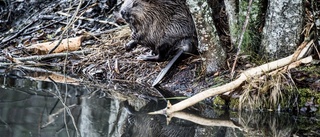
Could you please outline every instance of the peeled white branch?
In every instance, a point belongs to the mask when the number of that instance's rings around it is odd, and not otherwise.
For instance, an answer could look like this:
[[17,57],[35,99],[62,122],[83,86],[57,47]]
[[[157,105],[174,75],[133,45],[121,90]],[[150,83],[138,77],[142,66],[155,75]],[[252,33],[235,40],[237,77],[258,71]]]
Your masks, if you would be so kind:
[[271,71],[287,65],[293,62],[302,58],[307,52],[313,43],[312,39],[308,44],[304,43],[300,45],[293,55],[288,56],[288,57],[277,60],[257,67],[249,69],[240,74],[240,77],[233,81],[224,85],[217,87],[208,89],[193,96],[178,103],[161,110],[149,113],[150,114],[164,114],[169,115],[173,113],[174,112],[182,110],[199,102],[207,98],[233,90],[240,86],[245,81],[254,77],[260,76],[267,73]]

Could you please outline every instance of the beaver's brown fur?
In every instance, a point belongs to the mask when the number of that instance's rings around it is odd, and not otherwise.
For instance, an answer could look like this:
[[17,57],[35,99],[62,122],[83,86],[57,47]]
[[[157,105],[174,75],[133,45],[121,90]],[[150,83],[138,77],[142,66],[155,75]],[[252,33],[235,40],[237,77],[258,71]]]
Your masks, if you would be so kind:
[[143,60],[156,61],[162,61],[167,59],[169,55],[176,54],[177,50],[182,50],[186,53],[197,53],[197,47],[198,43],[196,31],[194,23],[191,15],[185,0],[125,0],[121,7],[120,12],[122,16],[126,21],[129,25],[132,32],[132,40],[125,45],[126,50],[130,50],[139,44],[143,46],[148,47],[152,50],[155,55],[150,55],[140,56],[139,58]]

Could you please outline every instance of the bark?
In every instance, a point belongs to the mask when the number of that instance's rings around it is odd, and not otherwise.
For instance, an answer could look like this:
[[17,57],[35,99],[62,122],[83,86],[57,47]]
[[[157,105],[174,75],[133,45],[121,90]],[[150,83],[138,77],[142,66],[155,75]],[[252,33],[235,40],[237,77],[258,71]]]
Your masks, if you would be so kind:
[[226,11],[228,15],[228,21],[230,33],[231,44],[234,45],[236,44],[237,38],[237,32],[235,28],[238,28],[238,18],[237,20],[238,16],[237,7],[238,7],[236,3],[236,0],[225,0],[225,5]]
[[296,48],[301,38],[300,37],[303,25],[303,0],[270,0],[268,4],[268,10],[266,14],[266,19],[265,24],[262,35],[263,35],[262,41],[262,45],[264,52],[268,55],[269,59],[280,58],[288,55],[292,53]]
[[209,6],[206,0],[187,0],[197,28],[198,37],[199,41],[199,50],[205,58],[206,66],[206,72],[210,74],[218,70],[225,65],[226,57],[226,53],[222,46],[221,46],[219,38],[217,34],[217,29],[216,29],[213,21],[212,12],[212,7]]

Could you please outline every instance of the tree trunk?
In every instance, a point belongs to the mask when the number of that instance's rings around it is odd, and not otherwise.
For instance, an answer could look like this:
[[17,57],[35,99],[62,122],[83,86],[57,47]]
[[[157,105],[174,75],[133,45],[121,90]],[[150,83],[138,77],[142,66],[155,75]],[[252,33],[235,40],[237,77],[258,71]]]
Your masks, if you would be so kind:
[[262,35],[263,35],[262,41],[262,45],[265,54],[269,56],[269,58],[280,58],[288,55],[292,53],[296,48],[301,39],[301,35],[303,24],[304,19],[303,18],[304,9],[302,0],[270,0],[268,4],[268,10],[266,14],[265,24]]
[[217,33],[217,30],[214,24],[212,15],[213,15],[212,11],[212,7],[210,7],[207,1],[208,0],[187,0],[187,2],[190,8],[190,10],[193,16],[197,29],[198,36],[199,42],[199,50],[205,58],[206,66],[206,72],[209,74],[214,72],[218,70],[225,65],[226,59],[226,53],[221,44]]
[[239,30],[235,28],[239,28],[238,19],[238,10],[237,6],[238,7],[236,2],[238,1],[236,0],[226,0],[224,1],[225,3],[225,9],[228,15],[228,21],[230,33],[231,44],[234,45],[236,45],[237,41],[237,34],[238,32],[234,30]]

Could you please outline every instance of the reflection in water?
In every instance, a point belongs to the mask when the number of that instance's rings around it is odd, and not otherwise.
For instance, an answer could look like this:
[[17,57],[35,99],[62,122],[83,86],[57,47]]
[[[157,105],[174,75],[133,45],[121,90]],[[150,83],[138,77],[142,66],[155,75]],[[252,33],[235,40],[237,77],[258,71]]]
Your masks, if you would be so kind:
[[96,98],[92,98],[90,99],[86,98],[82,98],[81,107],[81,111],[79,127],[80,132],[82,136],[87,137],[114,136],[120,136],[122,132],[123,127],[122,127],[126,121],[126,119],[125,118],[129,115],[126,111],[122,106],[120,101],[111,99],[103,98],[98,99]]
[[[197,136],[204,137],[209,136],[213,137],[246,136],[285,136],[318,135],[319,132],[318,121],[314,116],[313,119],[285,114],[271,112],[267,113],[240,113],[230,112],[223,110],[214,110],[210,108],[203,108],[192,114],[189,112],[178,112],[170,116],[170,122],[167,126],[167,118],[162,115],[149,115],[146,113],[161,109],[166,106],[166,102],[142,99],[132,95],[121,95],[108,90],[90,87],[68,85],[60,84],[57,85],[59,90],[56,89],[54,84],[49,82],[33,81],[26,79],[22,79],[0,76],[0,136],[13,137],[44,136],[54,136],[65,137],[69,135],[74,137],[78,134],[84,137],[101,137],[105,136],[124,137],[164,136],[173,137],[192,137]],[[64,101],[64,92],[68,97],[65,104],[69,109],[73,117],[69,116],[61,101],[56,95],[61,94]],[[100,96],[105,93],[109,96]]]

